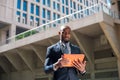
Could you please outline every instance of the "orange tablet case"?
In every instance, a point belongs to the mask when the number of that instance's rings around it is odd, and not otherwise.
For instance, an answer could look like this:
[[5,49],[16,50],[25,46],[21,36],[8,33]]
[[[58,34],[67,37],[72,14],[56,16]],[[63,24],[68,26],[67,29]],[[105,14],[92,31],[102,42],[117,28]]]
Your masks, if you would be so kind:
[[65,54],[64,53],[63,58],[65,58],[69,60],[68,64],[64,65],[64,67],[73,67],[72,61],[76,60],[74,59],[78,60],[79,59],[81,61],[83,61],[85,56],[84,54]]

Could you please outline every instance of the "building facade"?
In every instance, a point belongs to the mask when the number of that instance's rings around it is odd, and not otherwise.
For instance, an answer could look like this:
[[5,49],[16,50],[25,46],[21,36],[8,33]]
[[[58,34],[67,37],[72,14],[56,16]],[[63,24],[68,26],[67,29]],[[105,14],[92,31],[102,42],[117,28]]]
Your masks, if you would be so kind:
[[[7,33],[11,33],[7,36],[6,36],[6,39],[11,36],[13,36],[22,32],[26,31],[26,30],[34,28],[38,26],[49,22],[53,20],[57,19],[66,15],[70,14],[79,10],[85,9],[85,8],[101,2],[104,4],[102,5],[106,5],[106,7],[111,7],[110,0],[103,0],[100,2],[99,0],[13,0],[9,1],[5,0],[7,1],[1,1],[1,10],[3,10],[3,12],[1,14],[1,19],[4,19],[1,21],[5,22],[5,24],[11,25],[11,29],[6,30],[5,34],[7,35]],[[84,14],[88,15],[90,12],[91,11],[86,11]],[[13,28],[15,29],[12,29],[12,27],[13,25],[14,26]],[[6,42],[2,41],[4,42],[0,44],[2,44]],[[57,26],[55,25],[57,24],[53,25],[53,26]],[[7,24],[6,22],[7,20]],[[12,30],[14,31],[11,31]]]

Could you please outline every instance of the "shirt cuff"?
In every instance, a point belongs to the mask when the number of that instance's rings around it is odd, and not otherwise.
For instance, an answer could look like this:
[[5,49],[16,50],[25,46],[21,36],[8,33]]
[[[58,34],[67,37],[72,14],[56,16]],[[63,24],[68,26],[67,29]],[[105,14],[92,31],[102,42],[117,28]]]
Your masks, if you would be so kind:
[[53,64],[53,70],[56,71],[57,69],[56,67],[55,69],[55,64]]
[[86,73],[86,69],[85,71],[81,72],[81,74],[85,74]]

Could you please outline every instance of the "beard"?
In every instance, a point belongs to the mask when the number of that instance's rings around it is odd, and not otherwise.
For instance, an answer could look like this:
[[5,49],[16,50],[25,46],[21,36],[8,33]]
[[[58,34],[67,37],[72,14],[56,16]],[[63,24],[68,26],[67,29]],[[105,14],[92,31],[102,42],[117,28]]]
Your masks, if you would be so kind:
[[68,43],[70,41],[65,41],[63,42]]
[[68,43],[69,41],[69,39],[64,39],[62,40],[64,43]]

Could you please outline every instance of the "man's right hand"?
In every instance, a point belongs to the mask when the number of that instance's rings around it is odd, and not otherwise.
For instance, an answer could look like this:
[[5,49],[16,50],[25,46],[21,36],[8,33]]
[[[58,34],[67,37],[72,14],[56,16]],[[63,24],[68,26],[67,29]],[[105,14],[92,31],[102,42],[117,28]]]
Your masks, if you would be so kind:
[[55,70],[56,69],[64,67],[64,65],[68,64],[69,62],[69,60],[62,57],[59,59],[58,60],[54,65]]

